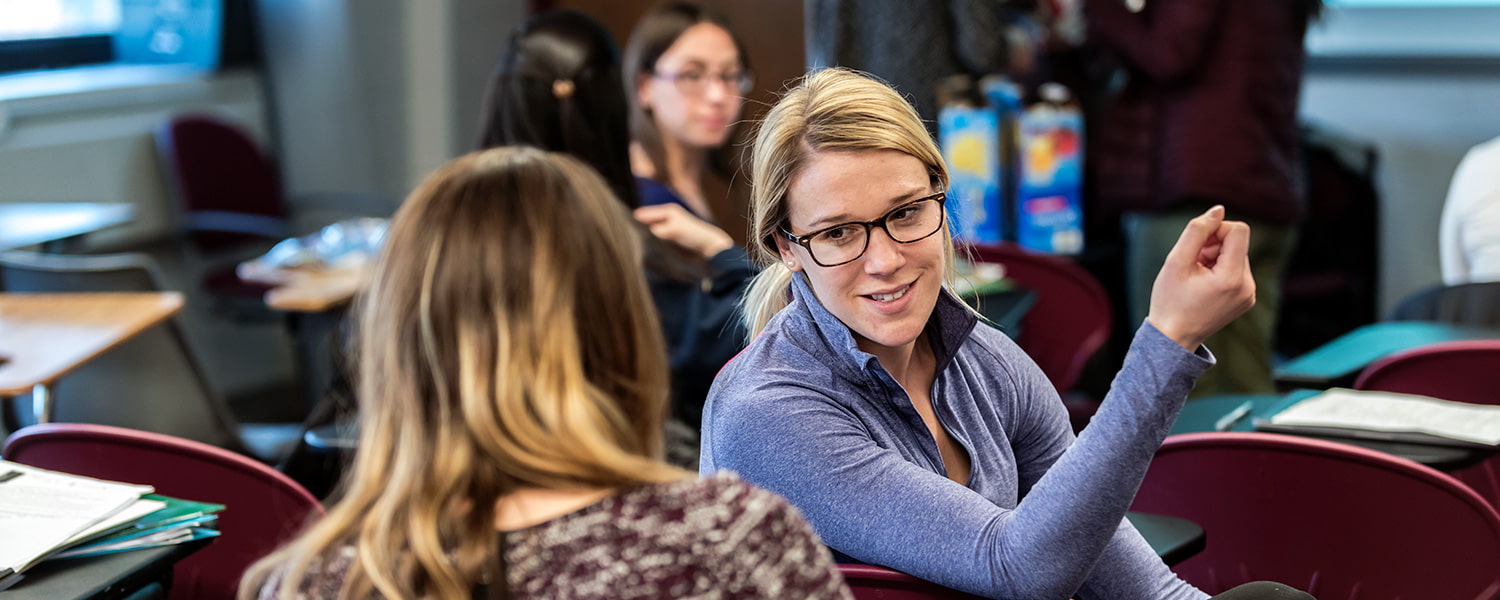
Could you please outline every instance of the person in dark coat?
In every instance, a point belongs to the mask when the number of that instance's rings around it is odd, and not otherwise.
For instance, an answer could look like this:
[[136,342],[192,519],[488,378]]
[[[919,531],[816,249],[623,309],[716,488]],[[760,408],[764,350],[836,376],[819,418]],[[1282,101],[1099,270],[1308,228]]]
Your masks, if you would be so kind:
[[865,71],[882,79],[911,101],[931,132],[935,130],[938,107],[936,88],[945,77],[961,74],[977,77],[993,73],[1023,73],[1032,70],[1038,32],[1026,16],[1033,2],[1012,0],[946,0],[942,2],[913,2],[909,0],[804,0],[807,63],[810,70],[838,66]]
[[1238,1],[1234,0],[1148,1],[1136,12],[1120,0],[1083,0],[1090,42],[1120,62],[1128,80],[1093,125],[1097,129],[1089,161],[1100,210],[1121,215],[1126,247],[1129,313],[1136,322],[1144,318],[1155,272],[1187,221],[1217,203],[1252,226],[1250,258],[1258,289],[1256,307],[1207,342],[1221,363],[1200,379],[1194,395],[1272,392],[1271,353],[1283,271],[1291,253],[1305,206],[1296,115],[1305,59],[1304,34],[1322,7],[1320,0]]

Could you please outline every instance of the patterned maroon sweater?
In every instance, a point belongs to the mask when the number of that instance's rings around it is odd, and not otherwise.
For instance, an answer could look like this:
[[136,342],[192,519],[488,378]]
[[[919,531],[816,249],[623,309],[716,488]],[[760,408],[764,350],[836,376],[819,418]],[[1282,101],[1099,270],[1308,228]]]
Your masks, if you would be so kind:
[[[636,487],[564,516],[507,534],[507,570],[511,599],[645,599],[668,598],[737,599],[773,598],[852,599],[828,552],[801,515],[782,498],[724,473],[707,478]],[[317,570],[300,585],[298,598],[336,598],[355,551],[347,546],[322,570]],[[276,598],[280,577],[272,577],[260,591],[261,600]]]

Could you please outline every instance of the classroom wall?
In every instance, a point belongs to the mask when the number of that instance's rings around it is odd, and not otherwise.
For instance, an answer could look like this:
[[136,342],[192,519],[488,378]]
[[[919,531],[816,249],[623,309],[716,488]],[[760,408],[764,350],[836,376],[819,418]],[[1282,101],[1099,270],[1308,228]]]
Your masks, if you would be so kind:
[[1380,152],[1377,184],[1381,195],[1381,268],[1380,305],[1382,315],[1410,293],[1440,282],[1437,244],[1440,213],[1452,173],[1468,148],[1500,133],[1500,35],[1500,9],[1431,8],[1333,11],[1309,38],[1312,57],[1304,86],[1302,109],[1304,117],[1374,143]]
[[471,148],[478,122],[484,83],[510,32],[522,21],[524,8],[522,1],[448,0],[332,0],[312,2],[297,0],[263,0],[259,5],[266,59],[267,84],[274,98],[276,129],[287,185],[295,198],[349,194],[392,207],[431,169]]
[[[154,146],[153,132],[175,113],[212,113],[238,122],[262,143],[269,140],[262,82],[253,72],[240,70],[211,74],[156,67],[125,68],[101,67],[74,72],[15,76],[0,81],[0,202],[107,202],[135,204],[137,215],[134,222],[88,235],[79,249],[89,251],[137,251],[165,238],[174,230],[175,206],[168,193]],[[189,341],[198,351],[209,379],[219,391],[232,395],[264,389],[291,377],[294,370],[283,334],[271,327],[255,325],[240,326],[212,318],[211,305],[178,254],[154,246],[153,256],[162,264],[163,286],[188,294],[188,307],[179,317]]]
[[[139,211],[136,223],[88,236],[86,250],[126,249],[159,240],[172,233],[173,210],[155,154],[151,133],[173,113],[213,112],[241,123],[277,157],[299,231],[307,231],[338,218],[364,214],[389,215],[417,180],[438,164],[469,149],[477,124],[483,84],[507,34],[521,21],[522,2],[475,0],[262,0],[256,4],[266,68],[260,72],[246,70],[153,78],[109,68],[79,73],[89,89],[60,93],[41,92],[44,77],[8,77],[0,83],[0,202],[47,201],[133,202]],[[210,304],[173,264],[167,264],[168,286],[190,292],[189,309],[181,317],[215,387],[232,395],[257,391],[295,376],[288,342],[276,326],[224,323],[208,314]],[[122,83],[103,82],[104,77],[122,77]]]
[[[157,68],[128,69],[102,69],[80,72],[76,82],[41,76],[17,76],[0,83],[0,202],[115,202],[136,204],[136,222],[89,236],[88,241],[95,248],[112,248],[158,238],[170,231],[173,215],[157,162],[152,132],[172,114],[183,112],[207,112],[226,116],[246,124],[248,131],[265,139],[264,108],[259,80],[251,73],[239,71],[216,75],[188,75]],[[109,79],[119,79],[121,83],[109,86]]]

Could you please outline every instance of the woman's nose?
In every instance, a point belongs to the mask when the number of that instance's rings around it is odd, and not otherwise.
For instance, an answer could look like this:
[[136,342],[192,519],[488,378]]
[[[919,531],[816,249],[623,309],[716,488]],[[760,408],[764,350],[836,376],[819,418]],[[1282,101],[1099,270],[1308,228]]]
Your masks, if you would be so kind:
[[709,80],[704,92],[704,99],[710,102],[717,103],[725,101],[732,92],[730,83],[724,81],[718,78],[713,78]]
[[865,271],[874,274],[890,273],[905,264],[905,259],[902,249],[902,245],[894,240],[884,228],[876,227],[871,229],[865,256]]

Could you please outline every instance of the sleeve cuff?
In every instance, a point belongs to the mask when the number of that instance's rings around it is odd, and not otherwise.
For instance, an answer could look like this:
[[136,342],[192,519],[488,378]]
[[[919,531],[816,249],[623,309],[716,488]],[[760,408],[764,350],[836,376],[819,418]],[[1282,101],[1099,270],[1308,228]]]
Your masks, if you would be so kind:
[[1197,367],[1192,373],[1194,378],[1216,364],[1216,358],[1206,345],[1200,344],[1195,351],[1189,352],[1179,344],[1168,337],[1148,321],[1143,320],[1137,332],[1132,346],[1146,352],[1149,356],[1172,357],[1190,367]]

